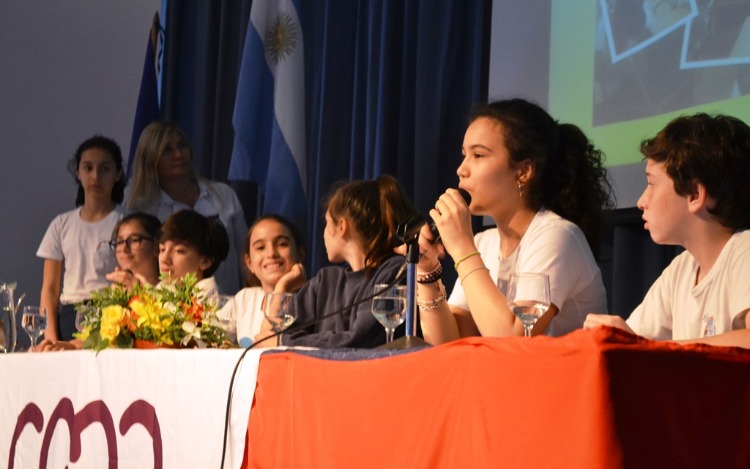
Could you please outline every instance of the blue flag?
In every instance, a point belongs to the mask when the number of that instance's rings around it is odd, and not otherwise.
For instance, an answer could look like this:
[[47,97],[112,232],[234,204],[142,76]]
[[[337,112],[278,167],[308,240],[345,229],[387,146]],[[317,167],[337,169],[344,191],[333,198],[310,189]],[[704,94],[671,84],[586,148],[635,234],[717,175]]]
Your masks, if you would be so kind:
[[126,179],[129,179],[136,148],[141,133],[148,124],[160,118],[158,90],[157,53],[158,42],[161,30],[158,12],[154,16],[149,36],[143,70],[138,100],[136,108],[131,137],[131,142],[126,169]]
[[273,212],[295,219],[306,212],[306,179],[304,84],[304,56],[302,31],[297,10],[297,2],[292,0],[255,0],[252,4],[249,25],[245,42],[233,117],[235,137],[228,178],[234,180],[247,180],[257,182],[264,193],[263,213]]

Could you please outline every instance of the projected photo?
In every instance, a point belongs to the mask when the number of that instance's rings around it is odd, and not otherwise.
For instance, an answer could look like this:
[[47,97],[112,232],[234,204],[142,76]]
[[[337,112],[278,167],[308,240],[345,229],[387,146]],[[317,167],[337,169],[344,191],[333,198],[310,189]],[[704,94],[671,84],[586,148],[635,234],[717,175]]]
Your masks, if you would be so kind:
[[599,0],[598,5],[594,72],[595,76],[593,124],[597,126],[657,115],[664,113],[750,94],[750,0]]

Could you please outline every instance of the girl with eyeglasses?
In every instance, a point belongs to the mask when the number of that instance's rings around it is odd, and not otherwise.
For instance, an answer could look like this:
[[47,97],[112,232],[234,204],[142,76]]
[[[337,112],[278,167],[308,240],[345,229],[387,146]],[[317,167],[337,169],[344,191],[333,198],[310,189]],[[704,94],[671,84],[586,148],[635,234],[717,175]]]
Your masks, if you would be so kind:
[[[156,217],[143,213],[134,213],[126,216],[118,222],[112,234],[112,238],[109,244],[111,251],[115,253],[118,265],[113,272],[106,275],[107,281],[120,283],[131,289],[136,283],[156,285],[159,279],[158,262],[158,242],[160,234],[161,223]],[[45,338],[37,347],[36,351],[60,351],[81,349],[83,344],[78,338],[67,341],[61,340],[51,340]]]
[[136,283],[155,285],[159,282],[159,271],[158,260],[161,223],[155,216],[144,213],[133,213],[123,218],[118,224],[113,233],[112,239],[109,244],[116,257],[118,265],[113,272],[107,274],[106,278],[111,282],[120,283],[131,289]]
[[43,282],[41,292],[40,305],[47,310],[47,328],[44,336],[51,341],[70,340],[76,330],[74,304],[91,298],[91,292],[110,285],[105,274],[114,271],[116,264],[115,257],[108,244],[114,228],[126,212],[121,206],[124,190],[122,156],[118,144],[110,138],[97,135],[86,140],[79,146],[69,167],[78,185],[76,209],[57,215],[49,226],[36,254],[44,260]]

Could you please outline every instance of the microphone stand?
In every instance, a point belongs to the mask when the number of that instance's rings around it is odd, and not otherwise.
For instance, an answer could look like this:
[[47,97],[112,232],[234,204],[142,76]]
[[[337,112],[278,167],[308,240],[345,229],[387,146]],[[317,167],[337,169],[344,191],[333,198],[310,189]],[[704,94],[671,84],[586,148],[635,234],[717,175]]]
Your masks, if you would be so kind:
[[418,243],[419,231],[410,239],[405,240],[407,247],[407,253],[406,257],[407,263],[407,296],[406,307],[405,330],[405,336],[379,347],[383,349],[405,349],[430,346],[422,339],[416,336],[417,323],[416,304],[416,267],[420,256]]

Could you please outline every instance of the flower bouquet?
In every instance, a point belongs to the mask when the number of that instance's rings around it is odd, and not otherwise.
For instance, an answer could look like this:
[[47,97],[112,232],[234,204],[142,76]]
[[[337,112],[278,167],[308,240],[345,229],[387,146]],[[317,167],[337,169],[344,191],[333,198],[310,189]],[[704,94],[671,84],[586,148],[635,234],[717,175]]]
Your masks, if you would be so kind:
[[232,343],[227,339],[226,330],[216,318],[216,302],[204,297],[197,285],[195,274],[188,274],[180,282],[170,283],[163,282],[156,286],[139,284],[129,289],[119,283],[95,292],[91,300],[76,305],[76,310],[84,314],[79,332],[73,335],[83,341],[83,348],[100,351],[106,348],[133,348],[137,342],[150,342],[156,347],[229,347]]

